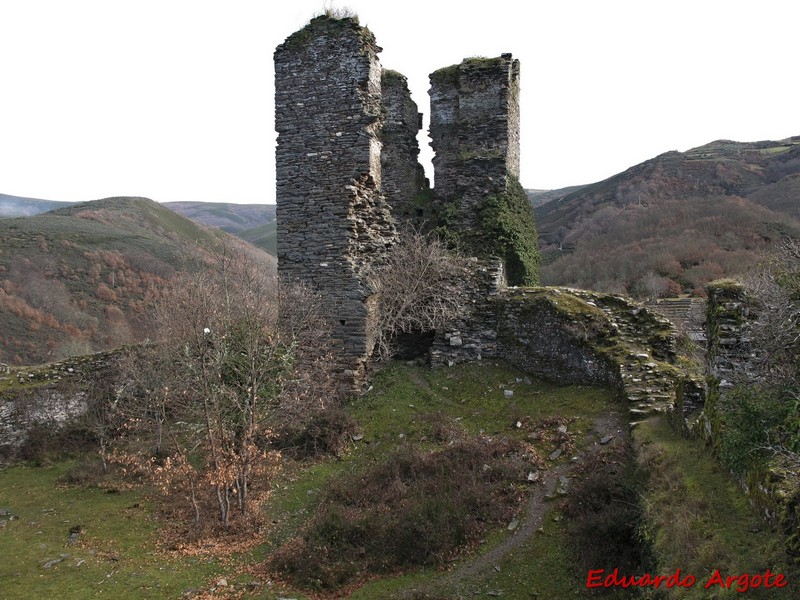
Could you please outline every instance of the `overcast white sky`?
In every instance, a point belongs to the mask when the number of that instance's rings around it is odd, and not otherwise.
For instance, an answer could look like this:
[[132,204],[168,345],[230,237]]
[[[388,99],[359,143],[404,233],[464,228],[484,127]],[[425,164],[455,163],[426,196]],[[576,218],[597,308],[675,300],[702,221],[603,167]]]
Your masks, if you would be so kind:
[[[162,201],[274,202],[273,51],[285,38],[326,7],[323,0],[0,0],[0,193],[57,200],[85,200],[117,195],[139,195]],[[353,8],[382,45],[381,64],[408,75],[413,97],[428,120],[428,73],[471,56],[495,56],[508,51],[522,61],[522,182],[525,187],[549,189],[601,180],[664,151],[688,149],[721,138],[752,141],[800,135],[797,29],[800,5],[790,0],[445,0],[342,0],[335,5]],[[422,134],[423,158],[431,159],[427,136]]]

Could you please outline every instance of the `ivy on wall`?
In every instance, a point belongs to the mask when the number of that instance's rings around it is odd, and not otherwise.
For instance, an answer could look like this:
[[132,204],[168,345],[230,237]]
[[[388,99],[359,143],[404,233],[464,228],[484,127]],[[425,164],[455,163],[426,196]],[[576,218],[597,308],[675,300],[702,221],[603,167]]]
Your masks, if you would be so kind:
[[505,193],[487,198],[479,210],[481,229],[481,248],[474,249],[485,256],[499,256],[504,260],[509,286],[534,286],[539,284],[539,274],[540,258],[534,213],[522,186],[516,178],[508,176]]

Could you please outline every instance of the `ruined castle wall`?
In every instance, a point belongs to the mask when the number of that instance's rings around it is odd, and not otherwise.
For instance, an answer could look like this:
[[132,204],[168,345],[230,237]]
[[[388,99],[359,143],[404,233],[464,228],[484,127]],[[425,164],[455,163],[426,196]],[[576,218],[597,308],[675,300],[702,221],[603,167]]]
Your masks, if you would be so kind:
[[432,366],[450,366],[462,362],[497,357],[498,305],[497,300],[505,286],[505,280],[502,261],[496,260],[475,261],[471,276],[463,281],[463,304],[469,308],[461,318],[449,324],[447,328],[437,331],[430,352]]
[[118,379],[117,361],[123,356],[123,350],[114,350],[91,355],[71,357],[62,361],[42,366],[11,369],[6,373],[0,373],[0,431],[0,466],[12,463],[28,441],[33,430],[41,429],[40,436],[66,429],[84,431],[86,414],[89,407],[89,391],[104,386],[113,386]]
[[435,155],[433,160],[435,180],[433,211],[440,231],[445,233],[448,243],[481,258],[500,257],[504,262],[504,268],[509,284],[530,286],[539,284],[539,251],[533,210],[519,182],[520,168],[520,111],[519,107],[520,71],[519,62],[506,53],[496,58],[472,58],[430,74],[431,120],[430,134]]
[[744,289],[741,285],[724,283],[720,284],[713,284],[708,285],[707,323],[706,327],[708,372],[718,383],[721,389],[728,389],[738,382],[750,381],[751,365],[753,359],[750,338],[751,323],[750,318],[750,306]]
[[383,194],[392,208],[393,214],[399,223],[409,222],[419,226],[425,218],[425,207],[422,195],[428,188],[428,181],[418,159],[420,151],[417,136],[422,126],[422,114],[418,112],[418,107],[411,97],[406,77],[394,71],[384,70],[382,74],[381,87],[382,99],[385,110],[385,120],[381,135],[383,145],[381,157],[382,181]]
[[507,175],[519,179],[519,61],[512,59],[509,53],[500,57],[491,59],[475,58],[437,71],[430,75],[431,121],[431,145],[435,152],[434,167],[435,196],[437,203],[455,202],[456,210],[452,224],[467,231],[479,231],[481,225],[477,220],[477,210],[485,197],[505,192]]
[[[692,431],[697,434],[713,447],[717,447],[725,433],[719,422],[724,419],[726,398],[734,386],[752,384],[758,379],[755,373],[755,364],[758,358],[751,340],[752,327],[757,315],[744,287],[738,283],[723,281],[710,283],[707,287],[707,372],[710,377],[710,390],[701,415]],[[800,477],[795,462],[787,453],[776,453],[763,465],[740,478],[739,483],[753,505],[788,535],[786,548],[791,554],[800,555],[800,539],[797,534],[800,529]],[[764,426],[754,422],[755,427]]]
[[622,386],[619,367],[615,361],[599,353],[593,345],[599,332],[590,332],[561,309],[556,301],[535,290],[521,291],[509,294],[503,298],[502,309],[498,322],[499,356],[529,373],[562,384],[604,385],[619,390]]
[[336,328],[336,336],[341,344],[342,367],[354,375],[360,373],[373,345],[367,334],[375,303],[365,279],[370,266],[384,257],[395,236],[394,221],[381,191],[381,144],[379,136],[383,121],[379,51],[373,35],[351,18],[337,19],[324,16],[313,19],[306,27],[289,37],[275,51],[276,121],[278,140],[276,153],[278,273],[284,278],[306,282],[323,294]]

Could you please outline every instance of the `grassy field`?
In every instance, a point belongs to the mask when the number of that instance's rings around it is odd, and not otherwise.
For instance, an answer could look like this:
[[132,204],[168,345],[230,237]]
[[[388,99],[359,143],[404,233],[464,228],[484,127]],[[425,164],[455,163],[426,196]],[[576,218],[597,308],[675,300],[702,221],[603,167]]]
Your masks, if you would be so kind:
[[[698,581],[692,588],[671,590],[665,597],[670,598],[692,599],[745,597],[750,598],[800,598],[800,569],[788,561],[783,548],[783,536],[778,534],[752,509],[743,493],[706,448],[677,434],[662,420],[651,420],[641,426],[636,435],[639,461],[650,473],[650,483],[644,495],[648,526],[643,535],[648,538],[658,559],[660,573],[669,574],[680,568],[682,572],[694,575]],[[725,589],[717,585],[705,589],[705,585],[717,569],[724,577],[763,573],[766,569],[786,575],[790,585],[781,589],[751,588],[742,593],[736,590],[737,584]]]
[[[202,559],[195,558],[171,559],[158,549],[159,523],[153,518],[151,505],[139,490],[110,493],[98,488],[66,487],[57,482],[73,465],[70,461],[45,468],[13,467],[0,472],[0,505],[14,515],[0,531],[3,558],[0,562],[0,596],[7,600],[40,598],[79,599],[99,597],[140,599],[151,598],[178,598],[188,589],[205,589],[221,567],[218,558]],[[74,544],[68,544],[70,530],[79,527],[80,531]]]
[[[354,580],[338,590],[322,594],[290,585],[287,578],[270,567],[269,559],[289,541],[309,534],[309,526],[326,508],[324,500],[334,484],[384,464],[402,448],[414,448],[433,453],[444,451],[457,439],[506,440],[526,443],[544,458],[547,470],[567,473],[577,456],[590,449],[597,421],[621,410],[611,391],[583,386],[560,387],[538,381],[503,365],[485,361],[436,371],[398,363],[375,375],[370,392],[348,404],[347,413],[359,424],[346,452],[337,457],[287,462],[264,509],[265,528],[256,547],[237,553],[201,545],[179,556],[164,547],[170,537],[157,517],[154,502],[140,489],[106,491],[102,488],[65,486],[59,482],[76,464],[67,460],[48,467],[19,466],[0,471],[0,506],[15,516],[0,529],[0,595],[4,598],[187,598],[348,598],[371,600],[394,598],[440,600],[459,596],[550,599],[594,597],[586,588],[587,567],[580,562],[575,529],[566,509],[570,496],[558,495],[544,502],[540,522],[528,538],[522,534],[533,487],[524,481],[512,484],[519,493],[518,528],[494,523],[445,562]],[[641,533],[658,563],[653,572],[668,574],[678,567],[701,578],[716,568],[730,571],[750,569],[790,569],[780,562],[779,538],[753,513],[736,488],[702,449],[672,433],[665,424],[653,422],[636,431],[640,465],[653,473],[640,490],[648,520]],[[711,597],[698,586],[680,598],[730,597],[732,589]],[[612,590],[611,598],[637,597],[629,590]],[[76,544],[68,544],[70,530],[80,526]],[[552,436],[554,427],[565,427],[569,433],[560,438]],[[483,557],[492,555],[485,568],[473,569]],[[460,472],[442,474],[445,479],[459,478]],[[553,458],[556,447],[567,449]]]

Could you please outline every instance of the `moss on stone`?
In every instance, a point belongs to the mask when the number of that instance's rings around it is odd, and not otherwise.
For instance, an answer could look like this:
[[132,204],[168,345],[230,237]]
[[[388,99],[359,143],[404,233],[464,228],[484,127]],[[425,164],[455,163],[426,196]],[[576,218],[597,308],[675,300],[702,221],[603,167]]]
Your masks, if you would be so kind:
[[487,69],[494,68],[502,64],[503,58],[501,57],[491,57],[491,58],[480,56],[473,56],[475,57],[470,57],[463,60],[460,66],[463,68],[478,69]]
[[615,333],[610,321],[603,311],[571,293],[555,288],[523,288],[511,293],[508,299],[516,304],[518,313],[524,316],[525,314],[538,315],[544,310],[559,314],[559,320],[563,319],[565,330],[574,334],[575,338],[594,350],[616,361],[625,355],[621,350],[617,355],[607,353],[610,347],[617,348],[614,343]]
[[457,85],[459,80],[460,68],[459,64],[449,66],[439,69],[430,74],[429,78],[432,85]]
[[396,70],[386,69],[382,69],[381,75],[381,79],[382,85],[395,85],[405,83],[407,82],[407,78]]
[[508,177],[505,193],[487,198],[479,210],[480,232],[474,251],[483,256],[498,256],[504,260],[509,285],[536,286],[539,282],[540,258],[534,213],[532,208],[522,187],[516,178]]
[[739,281],[729,278],[720,279],[712,281],[707,284],[707,289],[710,295],[711,291],[734,292],[743,293],[743,286]]
[[368,28],[360,26],[358,16],[354,14],[347,14],[343,13],[339,16],[329,11],[324,14],[312,18],[308,24],[288,37],[282,45],[278,46],[278,50],[299,48],[306,45],[315,37],[321,34],[340,36],[345,32],[356,30],[364,39],[367,44],[372,45],[376,44],[374,36]]

